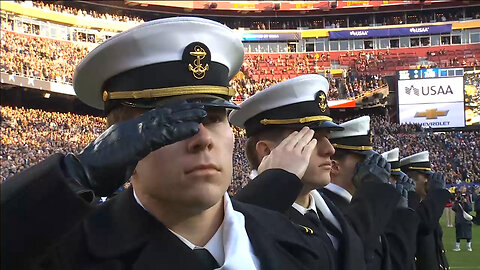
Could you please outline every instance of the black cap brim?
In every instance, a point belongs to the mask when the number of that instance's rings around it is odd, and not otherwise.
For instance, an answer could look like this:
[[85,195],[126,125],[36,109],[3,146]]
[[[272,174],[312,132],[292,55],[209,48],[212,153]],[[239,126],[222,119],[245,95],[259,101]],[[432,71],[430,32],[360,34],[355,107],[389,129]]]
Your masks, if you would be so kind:
[[344,130],[344,128],[337,124],[333,122],[329,121],[321,121],[313,124],[307,125],[312,129],[318,129],[322,128],[323,129],[327,129],[333,131],[340,131]]
[[406,168],[406,166],[402,166],[401,169],[402,167],[402,172],[406,173],[409,172],[416,172],[425,174],[429,176],[433,174],[434,172],[431,170],[426,170],[410,169]]
[[[281,128],[287,128],[300,131],[299,130],[306,126],[313,130],[323,129],[331,131],[335,130],[335,131],[339,130],[343,130],[344,128],[330,121],[315,121],[317,122],[304,123],[286,124],[278,125],[274,125],[268,126],[272,128],[276,127]],[[264,128],[267,127],[265,125]]]
[[434,174],[434,172],[430,170],[431,171],[424,170],[426,171],[422,171],[420,172],[424,173],[428,175],[430,175]]
[[151,109],[168,104],[181,101],[183,102],[194,103],[208,107],[212,107],[232,109],[239,109],[239,106],[219,96],[208,95],[204,96],[196,95],[186,95],[182,96],[178,96],[169,98],[154,99],[144,100],[126,101],[122,101],[121,104],[131,107],[147,109]]
[[359,154],[366,156],[369,156],[375,154],[379,154],[376,151],[372,150],[346,150],[349,151]]
[[239,109],[241,108],[237,105],[229,101],[222,98],[208,97],[198,97],[200,98],[195,98],[187,99],[186,101],[190,103],[194,103],[203,105],[206,107],[216,107],[232,109]]

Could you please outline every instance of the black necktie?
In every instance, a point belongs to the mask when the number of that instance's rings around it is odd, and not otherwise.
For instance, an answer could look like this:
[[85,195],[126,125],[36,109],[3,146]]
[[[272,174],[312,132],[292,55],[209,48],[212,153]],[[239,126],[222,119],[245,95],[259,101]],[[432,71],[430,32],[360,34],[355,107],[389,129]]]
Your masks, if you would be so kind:
[[323,227],[320,225],[320,221],[315,211],[310,209],[310,210],[307,211],[304,216],[311,222],[316,226],[319,227]]
[[311,221],[319,230],[323,236],[321,236],[325,241],[329,241],[331,244],[332,249],[332,253],[335,257],[336,258],[337,257],[337,253],[334,247],[333,242],[327,234],[327,233],[333,235],[328,228],[327,224],[323,224],[324,222],[318,217],[322,216],[323,217],[320,213],[318,216],[314,210],[309,210],[305,213],[304,217],[305,217]]
[[325,227],[328,233],[330,234],[339,240],[341,239],[342,235],[341,231],[336,227],[328,220],[324,217],[322,213],[321,213],[317,216]]
[[193,250],[193,251],[196,257],[201,261],[203,266],[207,269],[213,269],[211,270],[221,267],[212,255],[207,249],[203,248],[197,248]]

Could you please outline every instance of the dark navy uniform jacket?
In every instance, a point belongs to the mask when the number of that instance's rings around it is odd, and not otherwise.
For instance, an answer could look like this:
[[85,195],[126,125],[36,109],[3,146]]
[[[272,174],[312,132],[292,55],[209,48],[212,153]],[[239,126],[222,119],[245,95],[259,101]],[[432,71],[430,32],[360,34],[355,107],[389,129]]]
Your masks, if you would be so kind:
[[[364,243],[377,239],[390,218],[392,213],[391,209],[395,207],[400,196],[391,185],[375,183],[365,183],[358,191],[352,200],[349,210],[342,214],[328,198],[320,192],[326,203],[341,225],[343,234],[337,254],[338,269],[367,269],[365,256]],[[241,201],[253,204],[286,214],[292,221],[305,226],[314,226],[310,223],[291,207],[302,188],[302,183],[295,175],[280,169],[271,169],[262,173],[236,194],[235,198]],[[326,229],[322,227],[314,227],[322,237],[323,241],[330,241],[323,236]]]
[[[61,167],[62,155],[57,154],[15,176],[2,184],[1,196],[1,235],[2,269],[140,269],[201,269],[199,260],[187,246],[161,223],[141,207],[135,200],[132,189],[128,189],[100,206],[92,207],[79,197],[68,187],[66,178]],[[262,269],[306,269],[324,269],[322,255],[317,248],[312,246],[309,235],[282,215],[262,208],[232,200],[233,208],[245,215],[245,227],[255,255],[259,259]]]

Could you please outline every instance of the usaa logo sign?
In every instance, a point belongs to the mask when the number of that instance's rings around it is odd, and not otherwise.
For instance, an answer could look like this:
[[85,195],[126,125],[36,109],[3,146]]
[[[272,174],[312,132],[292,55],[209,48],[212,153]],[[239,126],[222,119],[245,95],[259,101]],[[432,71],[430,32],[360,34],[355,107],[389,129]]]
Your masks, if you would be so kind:
[[435,85],[429,86],[422,86],[418,88],[413,85],[409,86],[411,87],[405,87],[405,93],[409,95],[413,94],[417,96],[421,94],[424,96],[435,95],[449,95],[449,94],[453,95],[453,91],[451,86],[450,85],[444,86],[440,85],[440,86]]

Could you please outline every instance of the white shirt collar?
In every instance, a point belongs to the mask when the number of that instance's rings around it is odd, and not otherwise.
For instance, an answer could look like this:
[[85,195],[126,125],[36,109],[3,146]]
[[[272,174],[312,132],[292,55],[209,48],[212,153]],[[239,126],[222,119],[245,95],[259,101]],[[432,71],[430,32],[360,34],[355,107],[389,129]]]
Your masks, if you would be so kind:
[[301,205],[300,205],[295,202],[292,206],[294,208],[303,215],[305,215],[309,210],[313,210],[318,216],[317,209],[314,198],[313,198],[312,194],[309,194],[309,206],[306,208]]
[[333,183],[329,183],[329,184],[325,186],[325,188],[342,197],[348,201],[349,203],[352,199],[352,196],[348,191],[341,187]]
[[256,170],[252,170],[249,175],[249,178],[252,180],[259,175],[258,171]]
[[[203,248],[207,249],[221,266],[219,269],[230,269],[228,270],[245,269],[251,270],[260,269],[260,262],[254,253],[252,246],[245,228],[245,218],[243,214],[233,209],[233,206],[227,192],[223,195],[224,207],[224,219],[221,225],[215,234]],[[202,248],[195,245],[180,235],[169,229],[169,230],[191,249]],[[138,198],[133,188],[133,195],[138,204],[148,212]]]
[[179,234],[169,229],[169,230],[183,242],[191,249],[200,249],[204,248],[208,250],[210,253],[215,259],[219,265],[223,265],[223,264],[225,260],[225,256],[223,248],[223,234],[224,236],[223,222],[222,224],[214,235],[208,242],[204,247],[202,247],[195,245]]
[[136,201],[142,208],[148,212],[145,208],[143,204],[142,204],[137,196],[134,187],[133,189],[133,195]]
[[[332,224],[341,232],[343,231],[340,224],[336,218],[333,214],[323,198],[319,193],[317,190],[312,190],[310,193],[314,200],[316,205],[316,207],[322,214],[322,216]],[[338,250],[339,246],[339,239],[327,232],[328,237],[330,238],[335,249]]]
[[[308,208],[306,208],[296,203],[291,206],[303,215],[304,215],[310,210],[314,210],[318,217],[318,208],[324,217],[331,223],[338,228],[340,232],[342,231],[341,227],[339,223],[328,207],[328,206],[323,199],[320,194],[316,190],[312,190],[309,194],[310,198],[310,202]],[[339,244],[339,240],[334,236],[327,232],[327,236],[330,238],[333,245],[336,250],[338,250]]]
[[309,193],[313,196],[317,208],[327,220],[331,223],[342,233],[342,229],[340,224],[337,219],[333,214],[323,198],[317,190],[313,190]]
[[[218,263],[219,265],[223,265],[225,260],[225,256],[223,247],[224,225],[223,221],[219,228],[211,239],[207,243],[204,247],[197,246],[179,234],[168,228],[169,230],[191,249],[199,249],[204,248],[208,250]],[[147,211],[136,195],[135,189],[133,189],[133,194],[135,199],[139,205]],[[227,206],[230,202],[229,198],[227,203],[224,199],[224,208],[228,208]],[[227,214],[225,212],[225,217]],[[228,197],[229,196],[223,196]]]

